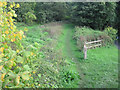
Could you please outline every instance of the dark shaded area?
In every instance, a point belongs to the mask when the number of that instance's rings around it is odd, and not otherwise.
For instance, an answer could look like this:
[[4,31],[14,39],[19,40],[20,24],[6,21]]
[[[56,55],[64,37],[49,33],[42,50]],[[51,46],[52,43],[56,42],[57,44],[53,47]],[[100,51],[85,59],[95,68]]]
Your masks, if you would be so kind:
[[118,40],[117,40],[114,42],[118,49],[120,49],[120,41]]

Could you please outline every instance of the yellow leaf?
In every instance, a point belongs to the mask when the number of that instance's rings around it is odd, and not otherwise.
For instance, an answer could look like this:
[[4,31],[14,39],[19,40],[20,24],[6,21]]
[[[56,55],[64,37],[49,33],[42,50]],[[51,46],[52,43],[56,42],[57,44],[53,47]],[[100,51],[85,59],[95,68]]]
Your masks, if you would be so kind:
[[32,55],[35,53],[31,52],[31,56]]
[[3,2],[4,5],[7,5],[7,2]]
[[13,5],[11,3],[10,7],[13,8]]
[[6,43],[5,41],[4,45],[8,44]]
[[20,76],[17,76],[16,79],[17,86],[19,84],[20,80]]
[[23,35],[23,38],[25,38],[25,35]]
[[12,17],[10,17],[10,20],[12,20]]
[[15,37],[14,39],[11,39],[11,42],[14,42],[15,41]]
[[21,6],[18,4],[17,3],[16,8],[19,8]]
[[11,39],[11,42],[13,42],[13,39]]
[[19,50],[17,48],[17,53],[19,53]]
[[10,61],[12,65],[13,63],[12,59],[11,61]]
[[31,76],[31,74],[28,75]]
[[1,59],[4,55],[2,52],[0,55]]
[[35,71],[32,72],[35,74]]
[[0,70],[2,70],[3,66],[4,65],[0,66]]
[[[11,16],[12,16],[14,15],[10,12],[7,13]],[[11,22],[10,19],[9,21]]]
[[0,7],[4,6],[3,5],[3,4],[0,0]]
[[13,26],[13,23],[10,24]]
[[20,36],[19,38],[21,41],[22,37],[22,36]]
[[13,29],[12,25],[10,28]]
[[0,50],[2,53],[4,49],[4,47],[1,47]]
[[15,2],[13,2],[13,6],[15,6]]
[[8,37],[9,38],[11,38],[9,34]]
[[14,35],[15,38],[16,36],[16,34],[12,34]]
[[4,77],[6,73],[5,73],[1,75],[1,80],[4,81]]
[[6,34],[10,34],[9,33],[8,29],[7,31],[5,31]]

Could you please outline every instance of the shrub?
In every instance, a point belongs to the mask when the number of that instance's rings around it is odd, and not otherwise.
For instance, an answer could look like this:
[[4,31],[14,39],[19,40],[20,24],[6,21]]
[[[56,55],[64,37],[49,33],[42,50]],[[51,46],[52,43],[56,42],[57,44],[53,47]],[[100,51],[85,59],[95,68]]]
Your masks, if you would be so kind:
[[10,3],[10,5],[7,5],[7,2],[0,2],[0,37],[1,35],[0,40],[0,88],[7,88],[12,87],[10,88],[25,87],[32,87],[34,86],[33,82],[33,78],[35,71],[33,70],[34,66],[31,65],[38,56],[38,54],[37,50],[39,50],[40,49],[31,45],[31,50],[27,50],[25,49],[29,47],[25,47],[22,45],[22,41],[24,37],[25,39],[24,33],[27,29],[26,28],[23,30],[18,30],[15,25],[14,22],[15,24],[13,17],[16,17],[15,11],[13,9],[14,7],[18,8],[20,4]]
[[111,27],[106,27],[108,28],[105,28],[104,32],[114,40],[116,40],[117,34],[117,30]]
[[36,20],[36,16],[32,13],[31,12],[27,12],[24,17],[25,17],[25,22],[28,24],[32,24],[34,19],[35,20]]
[[73,38],[77,40],[77,44],[79,49],[82,50],[83,50],[84,43],[87,41],[92,41],[102,39],[104,41],[104,45],[111,44],[112,44],[113,40],[112,42],[111,36],[110,38],[106,33],[96,30],[90,29],[92,28],[84,27],[75,27],[75,33],[73,37]]

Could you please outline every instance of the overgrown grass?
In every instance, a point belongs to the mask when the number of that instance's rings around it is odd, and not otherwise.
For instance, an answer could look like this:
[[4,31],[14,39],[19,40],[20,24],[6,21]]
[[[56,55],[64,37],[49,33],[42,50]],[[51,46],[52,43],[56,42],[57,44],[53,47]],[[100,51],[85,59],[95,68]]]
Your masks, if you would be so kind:
[[[58,87],[63,88],[61,87],[68,88],[74,88],[78,87],[78,82],[79,84],[78,77],[79,77],[78,73],[76,69],[76,65],[75,62],[73,62],[71,58],[65,57],[64,52],[65,54],[66,50],[64,50],[66,46],[65,47],[66,34],[67,34],[66,30],[63,30],[65,29],[60,27],[62,26],[59,24],[58,26],[55,22],[56,26],[46,25],[45,28],[41,28],[41,25],[26,26],[28,28],[28,32],[26,33],[26,37],[23,41],[25,46],[28,46],[35,43],[36,42],[41,45],[42,49],[41,48],[40,53],[41,53],[45,54],[43,56],[45,57],[37,59],[38,64],[34,63],[32,64],[35,65],[36,65],[38,69],[37,70],[34,83],[36,83],[36,87],[39,87],[38,85],[40,84],[40,87],[48,87],[56,88]],[[20,24],[19,29],[23,28],[23,25],[21,25]],[[46,27],[47,26],[47,29]],[[54,37],[56,38],[53,38]]]
[[[51,38],[52,34],[51,36],[48,29],[46,33],[46,28],[41,28],[41,26],[39,25],[34,25],[32,26],[26,26],[28,28],[28,32],[26,34],[27,38],[24,39],[24,45],[27,46],[35,43],[36,42],[40,44],[42,48],[40,50],[40,54],[38,54],[43,56],[43,57],[37,59],[37,64],[35,63],[33,63],[34,66],[36,64],[37,67],[35,68],[36,72],[35,77],[34,75],[34,80],[33,82],[36,87],[48,88],[58,88],[56,87],[63,88],[61,87],[68,88],[73,88],[82,87],[91,88],[100,88],[98,87],[105,88],[116,88],[118,85],[118,66],[117,68],[118,62],[118,51],[116,47],[114,46],[97,48],[95,49],[88,50],[87,54],[87,58],[89,59],[85,60],[83,58],[83,52],[78,49],[76,41],[74,40],[72,36],[74,35],[74,29],[72,25],[64,25],[64,27],[59,29],[64,29],[61,31],[62,33],[57,35],[57,38]],[[20,26],[19,29],[23,28],[24,26]]]
[[[41,29],[41,25],[26,26],[27,25],[25,25],[28,29],[28,32],[26,33],[26,37],[23,41],[23,44],[26,46],[35,45],[33,44],[37,42],[39,44],[38,47],[40,47],[39,53],[38,53],[40,57],[40,58],[38,57],[35,62],[32,63],[32,66],[35,66],[35,68],[32,68],[37,72],[33,75],[34,79],[33,84],[35,87],[48,88],[53,88],[62,87],[62,85],[59,80],[60,80],[59,75],[60,75],[59,68],[60,70],[59,65],[61,64],[59,63],[64,64],[64,61],[62,61],[61,57],[58,56],[59,51],[57,51],[54,49],[55,45],[54,45],[55,40],[51,39],[49,36],[50,34],[44,30],[46,30],[46,27],[42,28]],[[23,28],[24,26],[20,26],[19,29]],[[52,46],[54,47],[51,47]]]

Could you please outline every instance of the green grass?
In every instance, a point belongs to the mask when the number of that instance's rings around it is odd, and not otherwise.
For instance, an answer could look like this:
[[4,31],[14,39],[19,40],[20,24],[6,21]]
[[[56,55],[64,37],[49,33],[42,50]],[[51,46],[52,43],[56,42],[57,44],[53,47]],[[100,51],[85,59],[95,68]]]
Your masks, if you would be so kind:
[[[78,51],[79,49],[77,51],[73,51],[76,56],[77,60],[79,61],[78,65],[80,66],[79,68],[81,69],[80,72],[81,77],[82,75],[80,83],[80,87],[91,88],[117,88],[118,86],[118,50],[115,45],[109,45],[109,46],[93,49],[88,50],[87,53],[87,58],[89,59],[85,60],[83,58],[83,52]],[[90,38],[101,34],[104,32],[96,31],[92,30],[88,28],[79,28],[78,31],[76,31],[74,35],[74,36],[76,35],[77,37],[84,36],[86,38],[88,35],[90,40],[91,39],[93,38]],[[82,41],[79,41],[77,38],[76,40],[78,48],[80,43],[82,46]],[[82,29],[84,30],[81,30]],[[78,35],[77,33],[78,32]]]
[[[65,62],[67,63],[67,65],[60,68],[64,69],[63,73],[61,74],[64,75],[65,74],[67,78],[68,76],[67,80],[66,78],[63,78],[63,79],[65,82],[62,82],[64,88],[79,88],[79,82],[80,78],[79,80],[79,74],[77,70],[77,66],[75,61],[73,61],[74,54],[70,53],[71,52],[73,51],[71,49],[75,46],[71,46],[75,44],[72,44],[76,42],[71,41],[72,39],[72,35],[74,34],[72,28],[73,30],[73,26],[71,25],[66,24],[63,26],[63,30],[61,36],[59,37],[57,49],[60,49],[61,47],[63,55],[66,59],[65,58]],[[69,83],[65,81],[67,81],[68,78],[69,81]],[[74,78],[74,80],[70,80],[72,78]]]
[[82,68],[82,73],[84,74],[84,78],[80,79],[84,81],[84,87],[95,88],[117,88],[118,86],[118,51],[116,47],[114,46],[112,46],[108,48],[104,47],[88,50],[87,54],[87,58],[89,59],[83,61],[79,63],[81,70]]
[[[93,49],[88,50],[87,54],[87,58],[89,59],[85,60],[83,58],[83,52],[78,49],[76,41],[73,38],[75,31],[74,26],[69,24],[65,24],[64,26],[63,24],[63,29],[61,34],[58,39],[57,42],[58,43],[56,48],[54,47],[57,51],[61,50],[62,51],[62,55],[61,57],[65,59],[66,64],[64,65],[59,65],[60,71],[59,70],[60,77],[59,81],[57,81],[59,87],[70,88],[110,88],[117,88],[118,86],[118,51],[116,47],[115,46],[105,47],[104,47]],[[30,45],[35,43],[33,42],[39,42],[37,43],[45,45],[45,42],[50,41],[46,39],[49,38],[43,35],[42,29],[40,29],[39,25],[34,25],[32,26],[26,26],[29,29],[27,33],[26,34],[27,38],[24,39],[24,45]],[[23,29],[25,27],[19,24],[19,29]],[[47,61],[43,60],[44,62],[42,63],[46,62],[46,65],[52,63],[48,63]],[[41,85],[45,82],[41,81]],[[53,78],[55,78],[53,73],[52,79]],[[46,75],[52,75],[48,73],[47,73]],[[46,73],[47,71],[47,69],[43,69],[45,70]],[[45,76],[42,80],[47,77]],[[49,87],[47,86],[42,86],[45,87]],[[42,39],[40,38],[41,36],[42,38]],[[57,60],[59,60],[58,57]],[[52,80],[48,81],[51,82],[51,81]],[[53,55],[55,55],[54,53]],[[44,40],[46,41],[43,41]]]
[[[84,56],[82,51],[80,51],[77,47],[76,42],[72,37],[74,34],[74,28],[69,25],[64,25],[64,32],[62,36],[60,37],[60,41],[63,43],[59,43],[59,47],[62,48],[63,48],[63,53],[65,57],[66,55],[67,60],[65,61],[68,62],[69,66],[67,67],[68,71],[71,71],[79,73],[80,76],[74,78],[78,78],[72,83],[73,86],[83,88],[117,88],[118,86],[118,51],[116,47],[115,46],[111,46],[108,48],[109,47],[104,47],[88,50],[87,55],[88,60],[84,60],[83,57]],[[68,86],[66,85],[65,87],[73,87],[68,84]],[[66,68],[65,66],[64,68]],[[80,77],[80,81],[79,79]],[[79,82],[79,86],[78,84]]]
[[[36,64],[36,68],[33,69],[36,70],[36,76],[34,76],[34,80],[33,83],[39,88],[38,84],[42,85],[39,87],[43,88],[59,88],[57,87],[62,85],[58,83],[60,82],[59,79],[59,74],[58,69],[59,71],[59,66],[58,64],[61,60],[56,56],[55,56],[57,52],[51,49],[50,45],[48,44],[49,40],[51,43],[51,39],[47,36],[49,36],[47,32],[44,31],[45,28],[41,28],[40,25],[36,25],[30,26],[24,25],[28,28],[28,32],[24,33],[26,34],[26,38],[24,39],[23,40],[23,45],[28,46],[29,46],[33,45],[33,47],[36,41],[39,45],[39,48],[41,48],[37,50],[39,50],[37,58],[33,64],[32,62],[32,66],[35,66]],[[24,28],[25,27],[21,25],[18,29]],[[31,47],[28,48],[31,49]],[[39,74],[40,76],[40,77],[38,76]],[[48,51],[53,51],[51,52]],[[52,60],[51,58],[52,56]],[[57,61],[56,59],[57,57]]]
[[29,26],[23,23],[18,23],[17,25],[19,30],[24,30],[25,27],[29,30],[24,34],[28,37],[24,39],[23,42],[25,46],[27,46],[31,44],[34,44],[36,42],[40,44],[44,44],[46,42],[44,41],[43,40],[43,39],[48,40],[48,36],[47,38],[46,35],[48,33],[44,33],[43,30],[46,28],[40,28],[40,25],[39,24],[35,24],[31,26]]

